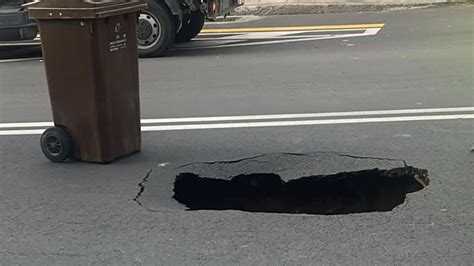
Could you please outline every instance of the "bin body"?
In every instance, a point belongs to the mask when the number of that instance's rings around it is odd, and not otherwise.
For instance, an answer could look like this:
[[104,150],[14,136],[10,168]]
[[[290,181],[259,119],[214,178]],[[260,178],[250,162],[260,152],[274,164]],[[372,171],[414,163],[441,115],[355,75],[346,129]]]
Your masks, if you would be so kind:
[[110,16],[95,16],[83,18],[78,17],[38,19],[52,111],[55,125],[66,129],[74,144],[74,157],[79,160],[105,163],[140,151],[141,142],[137,44],[136,39],[136,12],[116,13]]

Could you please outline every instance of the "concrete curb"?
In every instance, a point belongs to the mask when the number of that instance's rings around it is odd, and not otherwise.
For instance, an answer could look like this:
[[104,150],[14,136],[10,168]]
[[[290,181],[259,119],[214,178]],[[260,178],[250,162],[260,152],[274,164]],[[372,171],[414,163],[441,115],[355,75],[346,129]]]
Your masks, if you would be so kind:
[[454,2],[434,3],[412,4],[269,4],[249,5],[245,5],[238,8],[231,15],[243,16],[241,15],[253,15],[262,16],[281,15],[310,14],[332,13],[353,12],[383,11],[386,10],[412,9],[417,8],[426,8],[442,6],[448,6],[464,4],[470,5],[474,4],[471,0],[467,0],[471,2]]

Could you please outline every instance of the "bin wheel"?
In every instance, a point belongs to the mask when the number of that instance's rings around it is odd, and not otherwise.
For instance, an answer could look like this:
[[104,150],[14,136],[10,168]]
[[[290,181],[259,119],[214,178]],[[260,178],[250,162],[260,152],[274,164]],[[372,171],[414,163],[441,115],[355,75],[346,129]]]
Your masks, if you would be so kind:
[[71,138],[64,128],[54,127],[48,129],[42,134],[41,139],[41,147],[42,151],[46,157],[50,160],[54,162],[62,162],[66,160],[71,158],[72,153],[73,145]]
[[175,28],[173,16],[163,4],[155,1],[148,2],[148,9],[139,13],[137,29],[138,47],[138,52],[140,57],[153,57],[162,55],[170,45],[174,42],[175,34]]
[[185,19],[183,19],[182,27],[178,33],[177,33],[175,38],[175,42],[187,42],[196,37],[201,31],[204,26],[205,20],[205,15],[199,11],[195,11],[197,12],[192,12],[188,15],[185,16]]

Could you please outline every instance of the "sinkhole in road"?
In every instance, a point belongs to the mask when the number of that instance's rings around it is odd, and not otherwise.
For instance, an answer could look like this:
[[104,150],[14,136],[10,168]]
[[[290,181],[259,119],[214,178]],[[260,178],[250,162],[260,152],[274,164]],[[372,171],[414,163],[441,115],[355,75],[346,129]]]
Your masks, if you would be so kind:
[[299,213],[328,215],[370,212],[379,212],[390,211],[404,202],[407,194],[421,190],[429,184],[428,170],[408,166],[383,170],[373,169],[336,173],[338,174],[305,176],[285,181],[276,173],[264,173],[242,174],[226,179],[208,178],[189,172],[177,174],[174,185],[174,199],[183,204],[190,210],[238,210],[252,212],[288,213],[295,214]]

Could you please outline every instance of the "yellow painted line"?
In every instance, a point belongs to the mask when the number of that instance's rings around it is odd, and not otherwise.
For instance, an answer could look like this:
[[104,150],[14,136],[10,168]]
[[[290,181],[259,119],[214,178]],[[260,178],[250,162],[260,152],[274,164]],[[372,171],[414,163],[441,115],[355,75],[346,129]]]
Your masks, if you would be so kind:
[[379,23],[377,24],[362,24],[340,25],[332,25],[310,26],[305,26],[283,27],[271,27],[249,28],[236,28],[214,29],[204,29],[200,32],[205,33],[228,33],[251,32],[262,32],[285,31],[300,31],[323,30],[358,29],[376,28],[380,28],[384,27],[385,23]]

